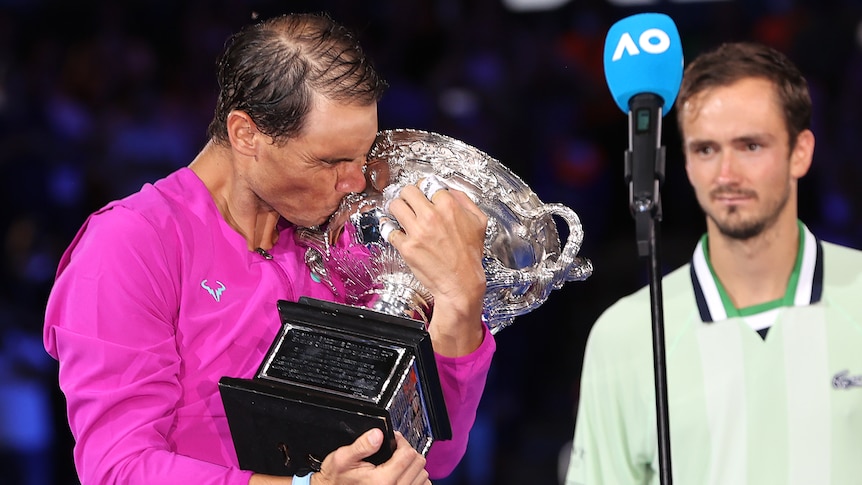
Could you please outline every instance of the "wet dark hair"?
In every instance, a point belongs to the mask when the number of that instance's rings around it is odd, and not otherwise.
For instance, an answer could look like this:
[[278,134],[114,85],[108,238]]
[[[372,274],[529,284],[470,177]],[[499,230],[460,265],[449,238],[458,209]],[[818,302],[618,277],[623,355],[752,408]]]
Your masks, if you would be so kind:
[[[811,127],[812,104],[807,82],[797,67],[782,53],[768,46],[750,42],[724,43],[713,50],[700,55],[686,68],[677,102],[680,107],[692,98],[703,91],[711,88],[729,85],[746,78],[761,78],[772,82],[776,89],[777,100],[782,108],[790,146],[793,147],[800,132]],[[678,117],[680,134],[682,132],[682,113]]]
[[208,128],[208,136],[217,143],[224,144],[228,141],[226,121],[231,110],[242,110],[250,116],[262,133],[273,138],[278,145],[301,132],[307,114],[310,110],[312,94],[316,93],[334,101],[360,105],[369,105],[379,100],[387,85],[377,74],[352,32],[338,24],[325,14],[294,14],[276,17],[245,27],[228,39],[225,50],[217,62],[219,91],[214,117]]

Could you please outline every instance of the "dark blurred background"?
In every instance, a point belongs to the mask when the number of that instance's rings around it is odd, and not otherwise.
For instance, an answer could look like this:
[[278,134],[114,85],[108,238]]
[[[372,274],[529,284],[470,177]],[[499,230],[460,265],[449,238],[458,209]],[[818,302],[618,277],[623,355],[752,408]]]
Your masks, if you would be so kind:
[[[188,163],[202,146],[215,100],[214,61],[228,35],[253,19],[297,11],[325,11],[358,33],[363,45],[391,86],[380,107],[380,128],[420,128],[456,137],[496,157],[524,179],[544,202],[562,202],[580,214],[586,233],[581,255],[592,259],[596,273],[586,282],[568,283],[540,307],[497,335],[498,350],[467,455],[453,476],[439,484],[556,484],[573,428],[583,347],[592,322],[610,303],[646,283],[646,262],[638,260],[623,171],[623,153],[627,144],[626,116],[613,103],[603,77],[602,56],[605,33],[613,22],[642,10],[668,13],[678,25],[687,59],[723,41],[751,39],[771,44],[789,54],[809,78],[815,104],[814,129],[818,141],[813,168],[800,185],[800,217],[822,238],[862,249],[862,171],[858,151],[862,125],[862,1],[735,0],[704,2],[693,0],[458,0],[272,1],[102,1],[0,0],[0,232],[3,246],[0,309],[0,466],[5,484],[76,484],[62,396],[56,388],[56,365],[40,345],[43,311],[58,259],[87,214],[114,198],[122,197]],[[673,111],[666,117],[663,141],[668,148],[660,259],[665,272],[687,262],[705,223],[686,181]]]

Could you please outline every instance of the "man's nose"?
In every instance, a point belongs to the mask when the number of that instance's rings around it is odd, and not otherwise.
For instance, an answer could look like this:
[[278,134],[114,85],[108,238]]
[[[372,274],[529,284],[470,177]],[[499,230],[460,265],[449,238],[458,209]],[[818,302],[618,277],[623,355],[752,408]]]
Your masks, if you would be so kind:
[[718,179],[722,181],[734,181],[739,177],[738,166],[739,160],[733,150],[725,150],[720,154]]
[[343,163],[339,170],[337,186],[337,190],[347,193],[355,193],[362,192],[366,186],[365,169],[367,160],[363,158],[359,160]]

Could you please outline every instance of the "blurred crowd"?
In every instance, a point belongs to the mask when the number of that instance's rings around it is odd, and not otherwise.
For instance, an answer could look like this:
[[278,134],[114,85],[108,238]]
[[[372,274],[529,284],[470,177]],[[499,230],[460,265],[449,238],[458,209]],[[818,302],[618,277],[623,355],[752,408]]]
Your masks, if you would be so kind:
[[[587,234],[580,254],[594,261],[595,274],[585,282],[570,283],[553,293],[545,305],[498,334],[498,351],[466,459],[445,484],[557,483],[558,453],[572,435],[582,351],[590,324],[607,305],[645,283],[645,263],[637,258],[622,161],[627,142],[626,116],[614,104],[605,85],[602,63],[604,37],[612,22],[641,11],[667,12],[678,25],[687,57],[723,41],[748,39],[763,41],[788,53],[808,77],[814,98],[817,145],[813,169],[800,186],[800,215],[819,237],[862,249],[862,165],[857,149],[862,127],[862,1],[729,0],[709,2],[653,0],[640,7],[635,1],[571,0],[550,10],[514,11],[502,0],[371,0],[267,1],[257,0],[117,1],[0,0],[0,233],[3,251],[0,302],[0,465],[9,484],[75,484],[63,399],[56,385],[56,366],[40,346],[43,311],[58,259],[87,214],[114,198],[122,197],[188,163],[203,145],[216,94],[214,61],[229,34],[253,20],[286,12],[325,11],[355,31],[390,87],[380,106],[380,128],[414,128],[438,132],[471,144],[498,159],[523,178],[544,202],[562,202],[578,212]],[[663,124],[668,171],[663,189],[662,268],[670,269],[687,262],[704,221],[686,182],[673,111]]]

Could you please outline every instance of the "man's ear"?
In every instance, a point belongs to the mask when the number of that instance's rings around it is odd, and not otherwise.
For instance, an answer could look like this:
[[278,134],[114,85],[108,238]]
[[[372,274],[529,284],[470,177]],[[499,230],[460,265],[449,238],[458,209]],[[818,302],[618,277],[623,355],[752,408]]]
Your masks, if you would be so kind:
[[808,171],[812,162],[815,143],[814,135],[811,130],[806,129],[799,133],[795,144],[790,155],[790,173],[793,178],[798,179],[804,176]]
[[256,156],[257,152],[257,144],[262,140],[254,122],[246,112],[239,110],[233,110],[228,115],[226,125],[229,139],[233,149],[241,154],[252,157]]

